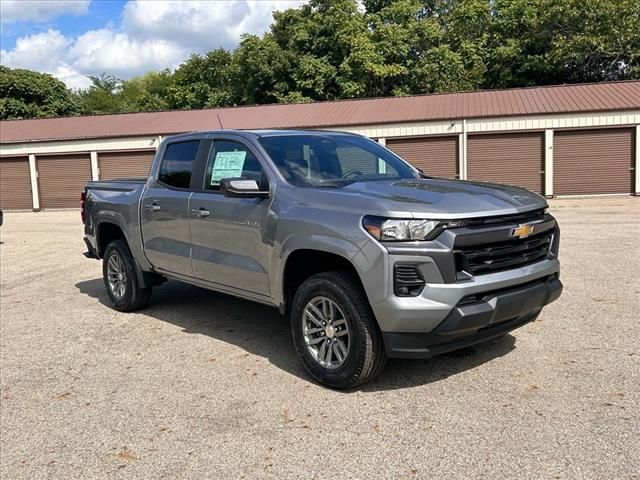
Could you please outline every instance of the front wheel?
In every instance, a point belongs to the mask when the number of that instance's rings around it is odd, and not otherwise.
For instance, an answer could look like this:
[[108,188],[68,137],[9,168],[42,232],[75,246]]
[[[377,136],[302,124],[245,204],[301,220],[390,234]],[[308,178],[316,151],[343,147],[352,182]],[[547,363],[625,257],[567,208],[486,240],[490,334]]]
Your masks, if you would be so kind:
[[106,247],[103,259],[103,277],[106,289],[114,309],[125,312],[136,310],[144,307],[148,305],[151,294],[151,288],[141,288],[138,283],[134,265],[134,260],[128,247],[123,240],[115,240]]
[[294,343],[299,357],[310,374],[321,383],[330,387],[340,389],[352,388],[372,380],[380,373],[386,361],[384,347],[381,334],[362,287],[354,276],[347,272],[337,271],[317,274],[306,280],[297,291],[292,304],[290,321]]

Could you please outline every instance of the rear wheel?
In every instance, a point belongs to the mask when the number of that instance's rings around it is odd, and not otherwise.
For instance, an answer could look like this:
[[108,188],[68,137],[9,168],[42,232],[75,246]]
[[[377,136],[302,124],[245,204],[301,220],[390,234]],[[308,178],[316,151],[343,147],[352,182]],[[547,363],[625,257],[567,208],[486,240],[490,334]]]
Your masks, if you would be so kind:
[[295,347],[302,362],[311,375],[321,383],[329,387],[341,389],[352,388],[372,380],[380,373],[386,361],[384,347],[381,335],[365,294],[356,278],[348,272],[336,271],[317,274],[306,280],[299,288],[294,298],[291,311],[291,326]]
[[151,288],[140,288],[135,270],[134,261],[129,248],[123,240],[115,240],[106,247],[103,259],[103,277],[106,289],[111,301],[113,307],[117,310],[125,312],[140,309],[148,305],[151,294]]

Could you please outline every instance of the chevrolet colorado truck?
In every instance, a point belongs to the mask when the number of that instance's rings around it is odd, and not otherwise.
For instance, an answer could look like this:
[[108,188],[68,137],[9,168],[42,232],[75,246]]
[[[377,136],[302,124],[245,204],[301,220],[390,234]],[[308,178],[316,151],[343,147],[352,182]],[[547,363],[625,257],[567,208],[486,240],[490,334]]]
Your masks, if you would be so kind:
[[82,194],[82,213],[88,257],[102,259],[104,283],[113,307],[123,312],[147,306],[153,288],[169,278],[279,308],[289,318],[294,346],[303,365],[318,382],[333,388],[350,388],[372,380],[382,369],[387,358],[425,358],[495,338],[536,319],[543,307],[559,297],[563,288],[559,278],[559,228],[542,197],[525,189],[488,183],[430,178],[373,140],[358,135],[337,132],[278,130],[193,132],[167,138],[159,145],[148,178],[89,182]]

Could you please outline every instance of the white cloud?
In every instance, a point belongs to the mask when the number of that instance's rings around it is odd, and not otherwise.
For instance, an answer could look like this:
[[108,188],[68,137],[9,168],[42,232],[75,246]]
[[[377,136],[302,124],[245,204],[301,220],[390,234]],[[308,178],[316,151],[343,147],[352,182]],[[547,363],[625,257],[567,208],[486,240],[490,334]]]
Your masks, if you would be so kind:
[[262,34],[266,31],[273,20],[272,11],[300,6],[305,0],[275,1],[181,1],[173,2],[150,0],[129,1],[124,7],[121,27],[117,28],[105,28],[89,31],[75,38],[66,37],[58,31],[51,29],[45,32],[19,38],[13,50],[1,50],[1,63],[11,67],[28,68],[53,74],[72,88],[86,87],[90,83],[85,75],[98,75],[103,72],[125,79],[153,69],[175,68],[193,52],[202,53],[218,47],[233,48],[238,44],[242,33]]
[[64,55],[71,42],[58,31],[49,29],[48,31],[24,37],[17,39],[15,47],[10,51],[3,50],[0,56],[2,63],[10,66],[30,68],[34,66],[40,66],[44,70],[50,70],[59,58]]
[[265,33],[272,21],[272,11],[300,6],[304,0],[274,1],[219,1],[191,1],[185,0],[168,2],[160,0],[147,0],[128,2],[123,11],[123,26],[128,33],[143,38],[160,38],[170,42],[179,41],[181,45],[200,51],[207,51],[217,47],[233,48],[239,42],[241,34],[247,32],[257,34]]
[[73,61],[75,66],[78,70],[95,74],[105,72],[124,78],[152,69],[175,68],[184,57],[188,54],[186,50],[177,44],[161,39],[136,39],[125,33],[118,33],[108,29],[88,31],[77,39],[68,51],[68,55]]
[[64,14],[73,14],[78,15],[87,14],[90,0],[0,0],[0,21],[3,23],[9,23],[17,21],[31,21],[42,22],[50,20]]
[[20,38],[16,42],[14,49],[10,51],[0,50],[0,59],[2,64],[16,68],[23,68],[50,73],[66,83],[69,87],[74,88],[86,87],[90,83],[86,77],[78,72],[73,66],[68,63],[66,53],[73,42],[56,30],[49,30],[41,33]]

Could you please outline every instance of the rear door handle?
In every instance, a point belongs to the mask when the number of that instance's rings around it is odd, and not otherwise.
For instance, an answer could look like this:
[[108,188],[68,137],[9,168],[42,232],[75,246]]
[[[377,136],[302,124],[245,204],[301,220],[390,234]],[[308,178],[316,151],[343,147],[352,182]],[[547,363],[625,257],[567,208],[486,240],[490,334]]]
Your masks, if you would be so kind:
[[192,214],[200,218],[204,218],[209,216],[210,214],[210,212],[202,207],[198,209],[192,209]]
[[154,203],[152,204],[145,204],[145,208],[153,212],[158,211],[161,209],[160,205]]

